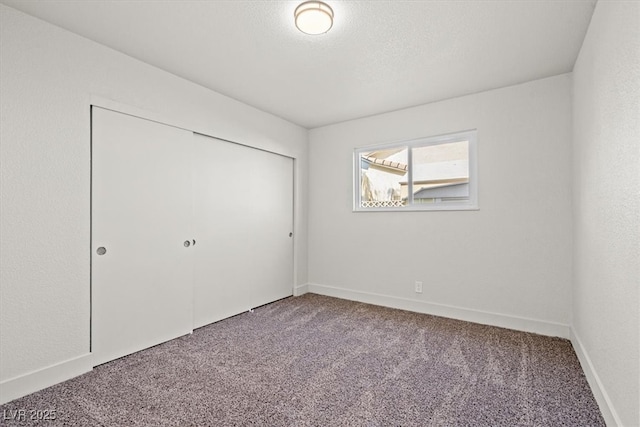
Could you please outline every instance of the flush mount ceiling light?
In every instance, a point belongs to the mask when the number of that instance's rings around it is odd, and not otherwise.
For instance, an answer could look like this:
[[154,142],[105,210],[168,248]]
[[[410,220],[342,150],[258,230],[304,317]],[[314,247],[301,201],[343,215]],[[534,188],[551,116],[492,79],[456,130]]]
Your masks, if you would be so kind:
[[332,28],[334,14],[332,8],[323,2],[317,1],[308,1],[299,5],[295,10],[294,14],[296,27],[304,33],[312,35],[322,34],[327,32]]

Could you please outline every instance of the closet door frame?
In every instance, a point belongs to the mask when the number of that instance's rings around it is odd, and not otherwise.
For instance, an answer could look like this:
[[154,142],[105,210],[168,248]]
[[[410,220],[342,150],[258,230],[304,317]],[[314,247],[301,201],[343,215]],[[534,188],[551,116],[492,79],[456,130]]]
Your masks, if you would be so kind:
[[[178,128],[205,136],[223,140],[227,142],[252,148],[292,159],[293,175],[293,182],[292,189],[293,195],[292,230],[293,234],[292,239],[293,254],[292,259],[292,275],[293,279],[291,292],[293,296],[301,295],[303,287],[297,288],[299,242],[297,234],[300,228],[298,213],[300,208],[298,204],[299,184],[299,160],[295,154],[287,151],[279,151],[267,149],[259,145],[252,145],[217,136],[215,131],[185,120],[136,107],[94,94],[90,94],[89,98],[88,123],[91,128],[91,108],[98,107],[133,116],[139,118]],[[94,250],[93,221],[92,212],[93,198],[92,189],[93,171],[91,171],[90,180],[90,203],[89,207],[90,217],[90,234],[89,249],[90,253],[89,260],[90,264],[89,283],[90,296],[89,303],[89,351],[92,352],[94,340],[92,327],[93,319],[93,258],[92,254]],[[90,151],[90,164],[92,164],[94,152]],[[99,365],[94,361],[91,366]]]

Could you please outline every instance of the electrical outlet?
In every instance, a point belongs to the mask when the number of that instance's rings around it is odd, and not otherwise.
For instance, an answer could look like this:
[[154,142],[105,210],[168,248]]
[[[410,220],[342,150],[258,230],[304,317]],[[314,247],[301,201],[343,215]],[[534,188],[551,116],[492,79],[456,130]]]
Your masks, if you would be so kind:
[[415,292],[418,293],[422,293],[422,285],[423,285],[421,281],[415,281]]

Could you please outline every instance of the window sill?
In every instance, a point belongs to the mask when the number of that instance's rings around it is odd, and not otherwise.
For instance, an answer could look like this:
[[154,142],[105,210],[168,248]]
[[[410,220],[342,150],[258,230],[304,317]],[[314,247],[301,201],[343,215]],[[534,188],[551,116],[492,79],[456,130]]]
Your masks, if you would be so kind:
[[389,207],[391,208],[353,208],[352,212],[356,213],[379,212],[418,212],[441,211],[476,211],[480,210],[478,205],[441,205],[437,206],[433,206],[423,207],[415,206],[399,208]]

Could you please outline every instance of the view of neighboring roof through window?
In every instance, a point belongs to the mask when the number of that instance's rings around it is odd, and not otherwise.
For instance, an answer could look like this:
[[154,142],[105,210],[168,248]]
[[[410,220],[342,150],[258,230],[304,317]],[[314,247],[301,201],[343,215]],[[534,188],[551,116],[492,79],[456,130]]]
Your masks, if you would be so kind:
[[354,211],[389,210],[454,210],[477,209],[476,150],[476,131],[420,139],[381,147],[357,149],[355,155],[355,194]]

